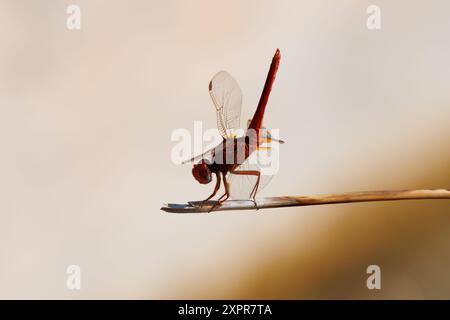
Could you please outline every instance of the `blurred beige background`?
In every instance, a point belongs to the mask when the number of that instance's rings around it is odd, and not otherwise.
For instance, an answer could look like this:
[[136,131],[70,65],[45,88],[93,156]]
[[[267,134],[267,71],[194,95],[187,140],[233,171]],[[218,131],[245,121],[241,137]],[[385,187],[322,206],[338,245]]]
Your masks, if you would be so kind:
[[[0,298],[152,298],[450,298],[450,202],[442,200],[313,207],[188,216],[166,214],[158,209],[164,203],[206,198],[213,186],[202,186],[192,179],[190,166],[177,166],[170,161],[171,133],[176,128],[193,129],[194,120],[203,120],[205,128],[215,126],[215,117],[207,90],[208,79],[218,70],[228,70],[239,82],[244,93],[244,119],[254,111],[274,49],[280,47],[283,58],[266,114],[267,126],[278,128],[288,143],[282,147],[280,172],[261,195],[296,195],[363,190],[450,187],[450,42],[449,1],[359,1],[355,0],[285,1],[118,1],[1,0],[0,11]],[[82,290],[70,292],[66,287],[66,266],[76,264],[82,268]],[[382,269],[382,290],[374,292],[366,289],[366,268],[375,263]],[[373,3],[381,7],[383,29],[371,32],[366,26],[366,8]],[[66,29],[66,8],[70,3],[81,6],[81,31],[71,31]]]

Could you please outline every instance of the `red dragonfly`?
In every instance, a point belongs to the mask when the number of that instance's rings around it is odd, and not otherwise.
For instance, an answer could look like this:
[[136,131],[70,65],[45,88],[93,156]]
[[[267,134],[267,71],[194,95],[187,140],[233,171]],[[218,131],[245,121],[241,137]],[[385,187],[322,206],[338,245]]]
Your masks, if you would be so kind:
[[195,179],[202,184],[209,184],[212,180],[212,175],[215,174],[217,181],[213,192],[203,203],[213,198],[220,188],[222,178],[225,192],[218,200],[214,206],[219,205],[230,197],[230,191],[235,185],[230,186],[229,180],[238,181],[233,176],[244,176],[256,178],[248,198],[252,200],[257,208],[255,199],[261,180],[261,172],[257,166],[250,168],[244,165],[253,153],[263,149],[262,144],[271,142],[284,143],[283,141],[273,138],[270,134],[262,125],[265,110],[271,90],[279,65],[281,56],[278,48],[272,61],[258,106],[252,118],[248,122],[247,132],[244,136],[238,137],[234,134],[240,127],[240,119],[242,100],[242,92],[235,79],[225,71],[221,71],[214,76],[209,84],[209,92],[217,113],[217,125],[223,140],[221,144],[183,163],[191,162],[201,159],[201,161],[193,166],[192,173]]

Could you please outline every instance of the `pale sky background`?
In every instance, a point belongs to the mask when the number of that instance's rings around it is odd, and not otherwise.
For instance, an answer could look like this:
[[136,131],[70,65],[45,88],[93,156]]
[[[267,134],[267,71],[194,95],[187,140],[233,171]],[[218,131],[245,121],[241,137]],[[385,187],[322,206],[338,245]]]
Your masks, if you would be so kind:
[[[279,128],[285,143],[281,148],[279,173],[261,195],[300,195],[349,191],[418,188],[450,188],[450,128],[450,3],[446,1],[359,1],[355,0],[283,1],[148,1],[90,0],[64,1],[0,0],[0,292],[0,298],[84,299],[89,298],[415,298],[450,298],[449,256],[450,207],[448,201],[408,201],[399,203],[328,206],[186,216],[167,214],[159,210],[163,203],[205,199],[214,185],[201,186],[191,176],[191,165],[176,165],[170,161],[171,133],[178,128],[193,130],[194,120],[202,120],[206,128],[215,126],[215,116],[207,89],[211,76],[220,70],[228,70],[238,81],[244,93],[243,120],[254,112],[274,50],[280,47],[283,57],[265,117],[267,127]],[[372,263],[382,267],[383,288],[380,293],[367,291],[365,268]],[[74,263],[82,269],[82,287],[79,292],[66,289],[66,267]],[[81,9],[81,31],[66,30],[66,6],[77,3]],[[368,30],[366,8],[373,3],[381,7],[382,30]]]

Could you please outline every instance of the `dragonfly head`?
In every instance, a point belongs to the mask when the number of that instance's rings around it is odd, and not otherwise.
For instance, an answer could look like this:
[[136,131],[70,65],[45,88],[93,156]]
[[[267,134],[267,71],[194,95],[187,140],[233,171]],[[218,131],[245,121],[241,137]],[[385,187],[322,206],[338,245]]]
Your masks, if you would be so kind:
[[207,184],[211,182],[212,180],[212,173],[210,168],[209,167],[209,163],[203,159],[202,159],[200,163],[196,164],[193,166],[192,173],[194,177],[199,183],[203,184]]

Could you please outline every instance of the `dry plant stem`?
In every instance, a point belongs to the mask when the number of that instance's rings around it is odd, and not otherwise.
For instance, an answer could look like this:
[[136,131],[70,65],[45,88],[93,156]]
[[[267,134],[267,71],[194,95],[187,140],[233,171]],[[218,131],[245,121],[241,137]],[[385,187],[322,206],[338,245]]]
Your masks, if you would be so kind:
[[[433,199],[450,199],[450,189],[437,189],[433,190],[423,189],[421,190],[385,191],[372,191],[354,192],[335,194],[330,194],[307,196],[290,196],[272,197],[257,199],[258,209],[317,205],[347,203],[381,201],[406,200]],[[163,211],[175,213],[201,213],[208,212],[216,201],[211,201],[201,207],[201,202],[191,202],[187,204],[169,204],[161,208]],[[253,201],[240,200],[224,202],[221,206],[216,206],[212,211],[249,210],[256,210]]]

